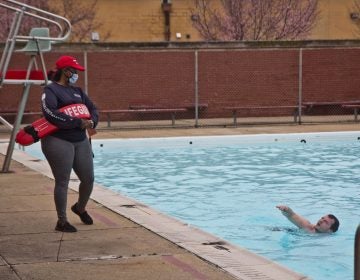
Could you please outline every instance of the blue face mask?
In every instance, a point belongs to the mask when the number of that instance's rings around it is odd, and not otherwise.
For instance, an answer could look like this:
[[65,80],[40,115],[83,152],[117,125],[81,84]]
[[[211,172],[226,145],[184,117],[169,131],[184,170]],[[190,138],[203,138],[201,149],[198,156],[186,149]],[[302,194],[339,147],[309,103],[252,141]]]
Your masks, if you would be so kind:
[[71,77],[69,79],[69,83],[71,84],[75,84],[77,82],[78,78],[78,74],[76,73],[72,73]]

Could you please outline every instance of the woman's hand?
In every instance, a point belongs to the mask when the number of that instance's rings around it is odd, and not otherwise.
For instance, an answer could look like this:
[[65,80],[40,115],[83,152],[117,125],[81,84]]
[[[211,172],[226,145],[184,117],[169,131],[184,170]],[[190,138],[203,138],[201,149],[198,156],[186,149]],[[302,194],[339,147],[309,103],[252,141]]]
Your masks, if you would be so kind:
[[81,120],[81,129],[95,128],[94,127],[94,122],[92,120],[82,119]]

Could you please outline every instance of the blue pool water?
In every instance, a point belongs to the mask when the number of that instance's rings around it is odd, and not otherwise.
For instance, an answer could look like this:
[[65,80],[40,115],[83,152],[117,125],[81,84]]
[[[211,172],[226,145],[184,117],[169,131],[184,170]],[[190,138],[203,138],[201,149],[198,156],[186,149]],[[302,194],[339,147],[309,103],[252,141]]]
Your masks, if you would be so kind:
[[[359,221],[360,145],[360,133],[323,133],[321,134],[300,134],[177,138],[97,140],[93,142],[96,177],[97,182],[115,191],[123,193],[157,209],[284,265],[315,280],[353,280],[354,236]],[[274,207],[279,204],[287,204],[314,223],[324,214],[333,213],[340,219],[340,228],[336,234],[309,234],[297,229]],[[28,152],[36,154],[36,146],[30,146]]]

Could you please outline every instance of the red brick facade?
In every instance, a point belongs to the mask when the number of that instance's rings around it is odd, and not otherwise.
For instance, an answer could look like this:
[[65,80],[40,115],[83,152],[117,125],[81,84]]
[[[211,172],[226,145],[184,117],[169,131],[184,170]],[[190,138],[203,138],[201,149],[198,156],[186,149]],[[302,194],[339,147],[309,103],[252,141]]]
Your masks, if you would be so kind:
[[[69,52],[65,47],[45,55],[49,70],[60,54],[75,55],[82,64],[87,57],[88,93],[99,109],[128,109],[130,105],[148,105],[166,107],[178,107],[194,104],[196,88],[195,77],[197,56],[199,102],[208,104],[207,109],[201,112],[201,117],[207,118],[218,117],[229,117],[229,111],[224,110],[225,107],[237,105],[245,106],[250,105],[258,106],[279,105],[297,105],[299,101],[299,61],[300,48],[295,47],[273,48],[224,48],[205,45],[199,48],[170,48],[166,47],[138,48],[93,48],[86,47],[81,50]],[[360,72],[360,49],[356,45],[352,47],[347,46],[307,48],[302,48],[302,101],[337,101],[360,100],[360,80],[357,76]],[[21,96],[22,86],[5,85],[0,90],[0,110],[16,108]],[[26,110],[39,111],[41,91],[39,86],[32,87]],[[29,58],[18,52],[11,61],[10,69],[25,69]],[[189,111],[181,116],[188,118],[194,118],[193,112]],[[116,118],[131,119],[135,116],[120,115]],[[84,77],[82,73],[79,84],[84,88]],[[274,112],[264,112],[258,111],[258,115],[274,114]]]

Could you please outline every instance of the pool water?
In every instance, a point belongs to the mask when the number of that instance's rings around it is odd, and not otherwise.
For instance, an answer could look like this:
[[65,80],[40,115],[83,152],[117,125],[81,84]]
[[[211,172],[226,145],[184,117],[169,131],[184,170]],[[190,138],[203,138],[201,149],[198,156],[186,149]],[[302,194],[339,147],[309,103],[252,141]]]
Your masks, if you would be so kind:
[[[360,147],[359,133],[324,133],[322,134],[304,134],[178,138],[97,140],[93,142],[96,178],[97,182],[115,191],[123,193],[157,209],[284,265],[315,280],[348,280],[353,279],[354,237],[359,221],[359,204],[360,160],[358,155]],[[275,206],[279,204],[286,204],[314,223],[323,215],[331,213],[340,219],[340,230],[334,234],[310,234],[298,229],[285,218]]]

